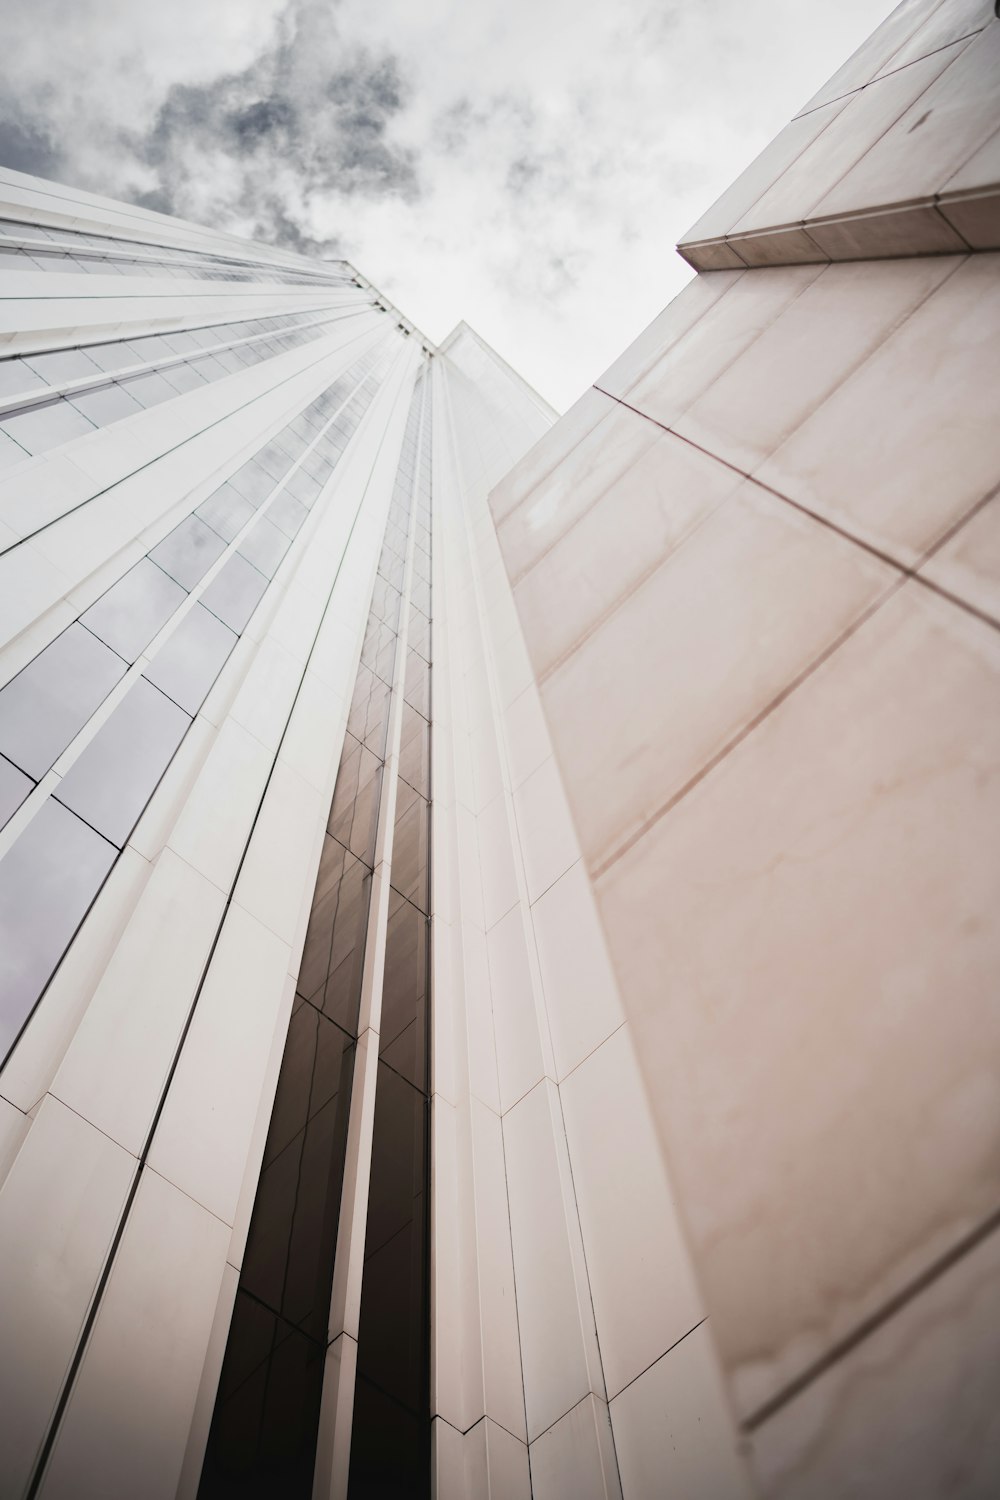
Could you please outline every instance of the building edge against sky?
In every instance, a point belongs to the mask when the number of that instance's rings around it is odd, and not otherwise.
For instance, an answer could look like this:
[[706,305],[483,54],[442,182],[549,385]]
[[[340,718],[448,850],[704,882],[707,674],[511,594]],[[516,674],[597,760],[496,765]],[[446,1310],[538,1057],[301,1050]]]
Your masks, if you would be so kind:
[[1000,515],[997,49],[992,4],[906,0],[683,240],[697,277],[561,420],[464,325],[437,350],[345,262],[319,264],[14,173],[0,172],[6,274],[0,304],[0,796],[0,887],[8,904],[0,1109],[3,1490],[13,1495],[87,1497],[420,1493],[449,1497],[987,1497],[1000,1481],[998,1290],[996,800]]

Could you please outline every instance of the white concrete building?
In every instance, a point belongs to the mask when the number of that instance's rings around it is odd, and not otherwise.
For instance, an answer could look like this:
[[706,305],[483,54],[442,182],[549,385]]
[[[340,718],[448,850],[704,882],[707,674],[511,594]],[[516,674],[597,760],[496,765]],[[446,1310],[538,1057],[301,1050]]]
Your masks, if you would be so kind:
[[995,1496],[1000,1486],[1000,1042],[997,1002],[1000,373],[1000,24],[987,0],[906,0],[684,239],[698,276],[561,420],[464,324],[436,349],[349,264],[316,262],[8,171],[0,172],[0,1489],[11,1500],[434,1496],[439,1500],[868,1500]]

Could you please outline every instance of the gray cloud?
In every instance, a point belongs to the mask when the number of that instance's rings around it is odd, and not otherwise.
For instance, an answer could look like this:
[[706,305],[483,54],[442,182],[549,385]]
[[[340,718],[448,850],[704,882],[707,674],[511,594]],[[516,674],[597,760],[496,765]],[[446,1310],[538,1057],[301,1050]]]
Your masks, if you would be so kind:
[[0,162],[15,170],[50,178],[58,177],[63,161],[62,153],[44,127],[5,114],[0,116]]
[[157,185],[140,195],[145,205],[190,217],[234,222],[250,234],[308,253],[333,253],[336,241],[317,238],[308,231],[316,198],[331,194],[372,198],[391,194],[411,202],[420,192],[414,151],[392,141],[389,126],[406,104],[407,86],[397,57],[345,42],[338,29],[335,7],[326,0],[292,0],[279,19],[270,45],[247,67],[204,84],[173,84],[147,132],[123,137],[136,158],[152,171]]

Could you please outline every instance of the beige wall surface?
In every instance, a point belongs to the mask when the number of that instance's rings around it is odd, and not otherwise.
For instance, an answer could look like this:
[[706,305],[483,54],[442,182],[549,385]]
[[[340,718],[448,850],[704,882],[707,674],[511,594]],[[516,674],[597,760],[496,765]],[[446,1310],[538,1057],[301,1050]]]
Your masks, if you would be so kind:
[[1000,577],[998,573],[1000,302],[999,257],[986,254],[702,273],[494,492],[490,502],[555,751],[733,1405],[752,1442],[758,1484],[766,1495],[987,1495],[999,1484],[996,1243],[1000,1188],[1000,930],[994,915],[1000,874]]

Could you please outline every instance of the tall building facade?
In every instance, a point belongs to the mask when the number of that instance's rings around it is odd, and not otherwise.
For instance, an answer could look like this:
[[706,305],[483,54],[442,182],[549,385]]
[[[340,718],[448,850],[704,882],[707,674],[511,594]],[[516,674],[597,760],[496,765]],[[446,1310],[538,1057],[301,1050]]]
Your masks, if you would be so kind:
[[5,170],[0,182],[0,1494],[21,1500],[436,1497],[440,1500],[818,1500],[995,1496],[1000,1485],[1000,1184],[996,767],[1000,750],[999,132],[1000,23],[985,0],[906,0],[681,242],[695,279],[561,419],[465,324],[437,348],[349,264],[306,259]]

